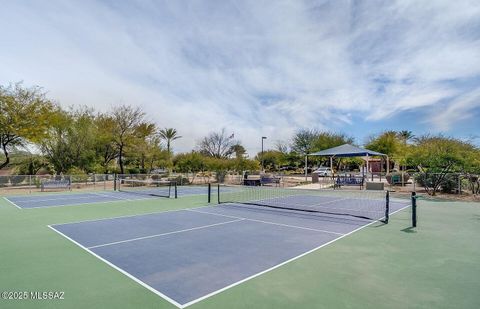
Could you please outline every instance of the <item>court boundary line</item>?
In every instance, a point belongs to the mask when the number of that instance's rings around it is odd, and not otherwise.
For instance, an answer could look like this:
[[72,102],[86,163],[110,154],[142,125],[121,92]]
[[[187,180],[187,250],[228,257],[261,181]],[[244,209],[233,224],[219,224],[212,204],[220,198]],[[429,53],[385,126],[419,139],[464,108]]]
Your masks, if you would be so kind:
[[201,211],[199,211],[192,209],[187,210],[187,211],[212,215],[217,216],[227,217],[241,219],[253,222],[286,227],[291,228],[313,231],[331,234],[339,235],[343,235],[345,234],[341,233],[330,231],[311,228],[298,226],[279,223],[268,221],[253,219],[245,217],[232,216],[221,214],[212,213]]
[[[63,195],[63,198],[58,195],[57,194],[57,198],[44,199],[22,200],[16,201],[19,202],[30,202],[30,201],[34,202],[38,202],[51,201],[59,200],[70,199],[65,197],[67,196],[72,196],[72,199],[74,199],[73,196],[75,195]],[[91,196],[83,196],[79,197],[76,197],[76,199],[84,199],[91,198]],[[97,195],[93,193],[82,193],[82,195],[88,194],[93,195]],[[81,195],[79,194],[78,194],[76,195]],[[35,197],[33,196],[32,196],[30,197]]]
[[[57,230],[51,225],[46,225],[51,229],[57,233],[78,246],[82,249],[91,254],[110,266],[155,294],[179,308],[183,309],[194,304],[211,297],[236,286],[262,275],[278,268],[303,257],[337,241],[363,229],[375,223],[379,223],[382,218],[378,219],[380,220],[373,221],[350,232],[342,235],[332,240],[294,257],[271,267],[253,275],[233,283],[189,302],[181,304],[147,284],[141,280],[95,253],[88,248],[82,245],[68,236]],[[391,216],[411,206],[412,205],[407,205],[389,214]],[[78,223],[92,221],[109,220],[108,218],[104,219],[90,220],[75,222]],[[189,210],[187,209],[182,209],[178,210],[174,210],[161,212],[156,213],[162,213],[176,211]],[[198,208],[210,207],[211,205],[207,206],[197,207]],[[139,216],[137,215],[132,215],[128,216],[122,216],[127,217]],[[155,213],[148,213],[143,215],[153,214],[157,214]],[[121,216],[116,218],[122,218]],[[115,219],[114,217],[109,219]],[[56,225],[62,225],[61,223]]]
[[46,208],[65,207],[74,206],[90,204],[91,205],[109,203],[124,202],[124,201],[128,202],[141,201],[146,200],[155,199],[155,197],[145,197],[147,198],[129,199],[115,200],[96,202],[85,202],[70,204],[53,205],[49,206],[30,207],[20,208],[23,209],[41,209]]
[[[94,192],[84,192],[75,194],[91,194],[101,196],[110,197],[118,200],[107,201],[95,202],[85,202],[70,204],[52,205],[48,206],[28,207],[21,207],[8,200],[11,203],[15,205],[20,209],[41,209],[45,208],[64,207],[75,206],[89,204],[95,204],[112,203],[116,202],[129,201],[131,202],[148,200],[160,198],[161,197],[149,196],[151,197],[135,198],[136,199],[130,198],[124,198],[114,197],[111,195],[104,195]],[[198,194],[193,194],[179,195],[179,197],[184,197],[204,195],[200,193]],[[131,193],[125,192],[119,192],[122,194],[128,194],[132,195]],[[32,202],[43,201],[41,200],[36,200]],[[58,200],[62,198],[57,199],[49,199],[52,200]],[[3,198],[8,199],[8,196]],[[67,195],[72,197],[73,195]],[[59,195],[64,193],[59,193]]]
[[52,227],[51,225],[47,225],[50,229],[62,236],[90,254],[97,258],[109,266],[118,271],[143,287],[164,299],[179,308],[184,308],[182,305],[171,298],[150,286],[141,280],[107,260],[97,254],[86,247],[82,245],[68,236]]
[[72,222],[60,223],[51,224],[51,226],[63,225],[68,224],[77,224],[87,222],[91,222],[107,220],[119,219],[124,218],[140,216],[157,214],[173,212],[182,211],[190,209],[203,208],[208,207],[212,207],[212,205],[206,205],[204,206],[192,207],[188,208],[178,209],[172,209],[161,211],[150,212],[138,214],[125,215],[113,217],[94,219],[90,219]]
[[[323,247],[324,247],[333,243],[352,234],[361,230],[375,223],[379,223],[381,219],[373,221],[354,230],[350,232],[336,238],[317,247],[310,250],[290,259],[269,268],[263,271],[243,279],[220,289],[189,302],[184,304],[182,308],[184,308],[199,302],[222,292],[226,290],[234,287],[259,276],[271,271],[284,265],[300,258],[316,251]],[[406,208],[411,207],[408,205],[389,214],[392,215]]]
[[3,197],[3,199],[7,201],[9,203],[21,210],[24,209],[22,208],[16,204],[12,201],[7,198],[8,197]]
[[[134,214],[118,216],[105,218],[94,219],[80,220],[81,221],[68,222],[52,224],[52,226],[57,225],[69,224],[73,224],[87,222],[91,222],[105,220],[111,220],[119,218],[123,218],[139,216],[154,214],[166,213],[171,212],[187,210],[192,210],[210,207],[215,207],[220,205],[222,204],[210,203],[211,204],[204,203],[208,205],[201,206],[197,206],[179,209],[173,209],[163,210],[138,214]],[[398,210],[401,210],[412,205],[407,205],[403,207]],[[133,200],[131,201],[143,200],[145,199],[138,199],[137,200]],[[397,211],[390,213],[391,214],[397,213],[398,209]],[[379,221],[383,219],[385,218],[383,217],[378,220]],[[101,202],[104,203],[109,203],[110,201],[108,202]],[[403,204],[405,203],[401,203],[399,204]],[[55,207],[57,206],[53,206],[51,207]],[[145,198],[148,199],[150,198]]]
[[124,243],[136,241],[158,237],[175,234],[187,232],[206,228],[223,225],[231,223],[238,222],[246,220],[247,219],[240,218],[236,218],[238,219],[233,220],[216,223],[207,225],[190,228],[186,229],[156,234],[145,236],[129,239],[114,242],[98,245],[87,247],[88,249],[92,249],[109,246]]

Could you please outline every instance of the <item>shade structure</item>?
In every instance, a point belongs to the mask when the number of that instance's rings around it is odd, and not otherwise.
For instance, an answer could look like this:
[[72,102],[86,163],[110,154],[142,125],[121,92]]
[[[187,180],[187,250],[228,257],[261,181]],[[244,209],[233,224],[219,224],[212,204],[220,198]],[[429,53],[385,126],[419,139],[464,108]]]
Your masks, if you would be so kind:
[[352,157],[375,156],[386,156],[386,154],[381,153],[366,149],[358,147],[348,144],[343,145],[339,146],[328,149],[313,153],[307,154],[310,156],[320,156],[341,157]]
[[[332,159],[335,157],[367,157],[366,163],[367,171],[369,170],[368,163],[368,156],[385,156],[387,160],[387,173],[389,173],[389,162],[388,155],[370,150],[363,148],[358,147],[348,144],[343,145],[339,146],[313,153],[307,155],[312,156],[326,156],[330,157],[330,167],[333,168],[333,164]],[[372,178],[373,180],[373,173]]]

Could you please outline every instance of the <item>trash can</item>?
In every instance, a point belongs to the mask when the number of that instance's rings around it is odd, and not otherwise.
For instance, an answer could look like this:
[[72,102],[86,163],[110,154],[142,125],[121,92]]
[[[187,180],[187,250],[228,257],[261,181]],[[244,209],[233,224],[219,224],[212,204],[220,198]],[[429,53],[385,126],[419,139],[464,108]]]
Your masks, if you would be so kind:
[[312,172],[312,183],[318,183],[319,181],[319,176],[318,172]]

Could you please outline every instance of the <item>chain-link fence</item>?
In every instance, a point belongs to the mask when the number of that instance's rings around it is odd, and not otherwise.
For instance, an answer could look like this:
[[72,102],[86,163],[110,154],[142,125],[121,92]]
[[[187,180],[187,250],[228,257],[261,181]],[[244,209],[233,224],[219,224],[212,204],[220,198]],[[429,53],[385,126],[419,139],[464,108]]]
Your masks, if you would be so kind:
[[479,175],[464,173],[413,173],[414,185],[414,191],[422,190],[431,195],[438,193],[462,195],[460,194],[471,195],[480,195],[480,177]]
[[20,175],[0,176],[0,195],[21,194],[32,193],[44,191],[46,183],[57,182],[61,181],[68,183],[68,187],[56,188],[51,189],[51,191],[62,190],[83,190],[87,191],[96,190],[113,190],[114,186],[114,174],[91,174],[87,175]]

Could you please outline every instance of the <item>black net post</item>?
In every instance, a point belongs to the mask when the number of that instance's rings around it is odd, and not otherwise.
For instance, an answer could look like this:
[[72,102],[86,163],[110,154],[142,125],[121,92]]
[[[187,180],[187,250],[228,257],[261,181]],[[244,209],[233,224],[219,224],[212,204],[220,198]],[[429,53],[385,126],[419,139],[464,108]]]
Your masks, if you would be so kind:
[[114,182],[114,191],[117,191],[117,175],[118,174],[114,173],[114,180],[113,178]]
[[219,205],[220,203],[220,184],[217,184],[217,201]]
[[174,188],[174,198],[177,199],[178,197],[177,182],[175,181],[173,182]]
[[208,203],[211,203],[211,183],[208,183]]
[[385,214],[385,218],[384,223],[388,225],[389,219],[390,197],[389,191],[387,189],[386,194],[386,201]]
[[411,198],[412,200],[412,227],[416,227],[417,225],[417,199],[416,192],[412,192]]

